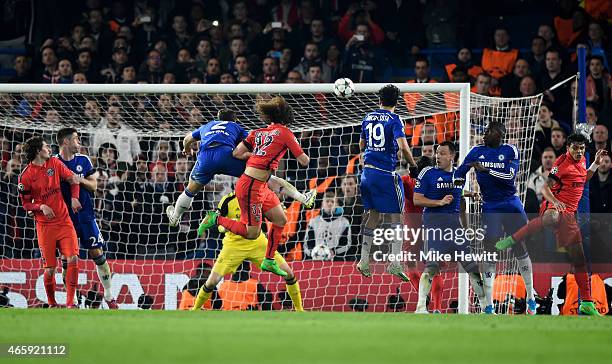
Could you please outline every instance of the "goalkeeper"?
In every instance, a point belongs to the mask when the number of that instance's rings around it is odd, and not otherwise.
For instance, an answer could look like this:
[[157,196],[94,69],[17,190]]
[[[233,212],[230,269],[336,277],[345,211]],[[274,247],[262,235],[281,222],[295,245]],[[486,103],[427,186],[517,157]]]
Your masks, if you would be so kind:
[[[213,291],[217,284],[221,281],[222,277],[228,274],[234,273],[243,261],[247,260],[259,266],[265,257],[267,245],[267,239],[263,232],[255,239],[251,240],[225,230],[219,225],[220,232],[226,232],[223,241],[223,247],[213,267],[210,275],[204,285],[199,291],[192,310],[199,310],[206,301],[210,298]],[[284,278],[287,286],[287,291],[290,296],[296,311],[303,311],[300,288],[296,278],[293,272],[282,256],[276,251],[274,259],[281,269],[288,273]],[[218,208],[218,213],[222,216],[235,220],[240,220],[240,208],[234,192],[231,192],[223,197],[219,203]],[[202,235],[203,229],[198,229],[198,235]]]

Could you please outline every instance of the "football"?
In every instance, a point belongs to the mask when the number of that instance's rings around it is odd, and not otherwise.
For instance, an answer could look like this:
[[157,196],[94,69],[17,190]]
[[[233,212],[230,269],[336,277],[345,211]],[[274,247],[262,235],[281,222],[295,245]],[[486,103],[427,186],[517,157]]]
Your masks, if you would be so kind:
[[348,98],[352,96],[355,92],[355,88],[353,82],[348,78],[339,78],[341,79],[337,79],[334,83],[334,94],[338,97],[344,98]]
[[322,244],[315,246],[312,250],[311,255],[313,260],[322,261],[327,261],[332,259],[333,255],[331,251],[328,246]]

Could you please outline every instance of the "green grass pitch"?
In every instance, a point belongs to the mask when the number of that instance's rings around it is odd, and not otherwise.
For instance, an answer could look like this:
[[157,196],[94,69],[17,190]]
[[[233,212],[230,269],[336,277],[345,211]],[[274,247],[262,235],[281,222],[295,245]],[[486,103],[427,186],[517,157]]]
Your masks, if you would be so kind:
[[612,359],[612,319],[591,317],[447,315],[423,315],[386,313],[264,312],[200,312],[69,310],[0,310],[0,344],[15,343],[69,343],[69,358],[0,358],[0,363],[102,363],[106,364],[157,363],[283,363],[287,364],[300,363],[519,363],[610,363]]

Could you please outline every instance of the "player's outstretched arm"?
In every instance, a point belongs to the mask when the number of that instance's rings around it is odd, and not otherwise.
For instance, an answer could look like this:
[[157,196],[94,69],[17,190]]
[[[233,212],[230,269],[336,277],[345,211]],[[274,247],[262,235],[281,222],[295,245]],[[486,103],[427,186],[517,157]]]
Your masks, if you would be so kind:
[[591,165],[587,171],[587,181],[589,181],[594,175],[596,173],[599,166],[602,162],[602,158],[608,154],[606,150],[602,149],[601,149],[596,152],[594,161]]
[[97,182],[98,172],[95,172],[95,173],[86,177],[81,179],[81,185],[87,190],[92,193],[96,192],[97,186]]
[[553,194],[551,190],[551,186],[557,181],[554,179],[558,177],[549,175],[549,177],[547,181],[543,186],[541,190],[543,197],[549,202],[554,205],[555,209],[556,209],[561,212],[565,210],[565,206],[563,202],[559,201]]
[[416,167],[416,163],[414,159],[407,141],[405,137],[401,137],[396,139],[397,142],[400,150],[403,155],[404,160],[407,161],[410,166],[415,167]]

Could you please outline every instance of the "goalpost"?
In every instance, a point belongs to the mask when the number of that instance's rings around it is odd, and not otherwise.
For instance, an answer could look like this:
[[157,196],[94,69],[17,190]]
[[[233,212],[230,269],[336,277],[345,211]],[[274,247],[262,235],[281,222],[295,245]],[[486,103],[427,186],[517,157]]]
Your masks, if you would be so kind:
[[[153,308],[176,309],[180,298],[180,292],[195,274],[203,259],[211,264],[220,248],[220,235],[214,233],[203,239],[195,237],[195,229],[204,211],[215,207],[221,197],[232,189],[232,177],[218,176],[194,201],[193,209],[186,213],[178,229],[168,228],[165,206],[176,200],[195,160],[180,158],[179,144],[186,133],[215,118],[219,108],[236,109],[239,122],[248,130],[263,126],[254,109],[255,101],[277,93],[285,96],[296,111],[296,123],[290,126],[313,161],[307,169],[299,168],[293,160],[285,158],[277,173],[303,191],[314,187],[320,192],[315,210],[304,210],[297,202],[285,199],[289,221],[285,231],[286,241],[281,248],[300,280],[305,309],[346,311],[360,309],[377,311],[414,309],[417,293],[410,285],[384,273],[383,264],[373,264],[374,278],[362,278],[354,268],[359,250],[360,198],[353,195],[352,175],[359,179],[358,145],[361,121],[365,114],[377,107],[377,91],[386,84],[355,84],[355,94],[347,99],[334,97],[332,84],[131,85],[1,84],[0,89],[0,132],[3,163],[1,191],[4,209],[0,210],[0,286],[9,286],[9,297],[19,306],[34,306],[45,301],[33,220],[22,209],[16,192],[16,177],[26,163],[19,154],[20,144],[34,134],[41,134],[57,150],[54,135],[61,127],[74,126],[82,134],[84,149],[100,172],[95,198],[97,219],[107,244],[107,252],[113,273],[113,292],[122,308],[136,308],[140,297],[146,295],[153,298]],[[522,157],[516,184],[523,202],[541,95],[526,98],[504,99],[471,94],[469,84],[436,83],[424,84],[396,84],[402,92],[396,111],[407,126],[415,154],[427,153],[431,145],[448,139],[459,144],[459,162],[466,155],[470,147],[479,143],[486,124],[493,119],[507,125],[509,142],[516,144]],[[308,253],[314,245],[339,243],[327,224],[309,224],[320,214],[321,201],[327,193],[336,193],[336,203],[344,208],[329,218],[341,220],[350,230],[336,231],[350,242],[345,247],[333,249],[333,261],[314,261]],[[473,313],[475,307],[467,276],[453,268],[443,273],[443,312]],[[276,309],[282,308],[282,281],[255,268],[251,273],[268,293],[269,304]],[[82,294],[92,291],[97,278],[93,264],[82,259],[79,289]],[[517,273],[512,253],[506,253],[498,267],[499,273]],[[470,225],[478,226],[480,209],[478,202],[468,202]],[[309,230],[327,228],[324,241],[312,241]],[[474,176],[470,173],[466,187],[477,191]],[[407,304],[391,306],[398,298]],[[475,250],[482,249],[481,242],[475,241]],[[504,292],[513,292],[514,287],[503,287]],[[450,307],[452,301],[457,301],[456,309]],[[56,281],[62,285],[59,273]]]

